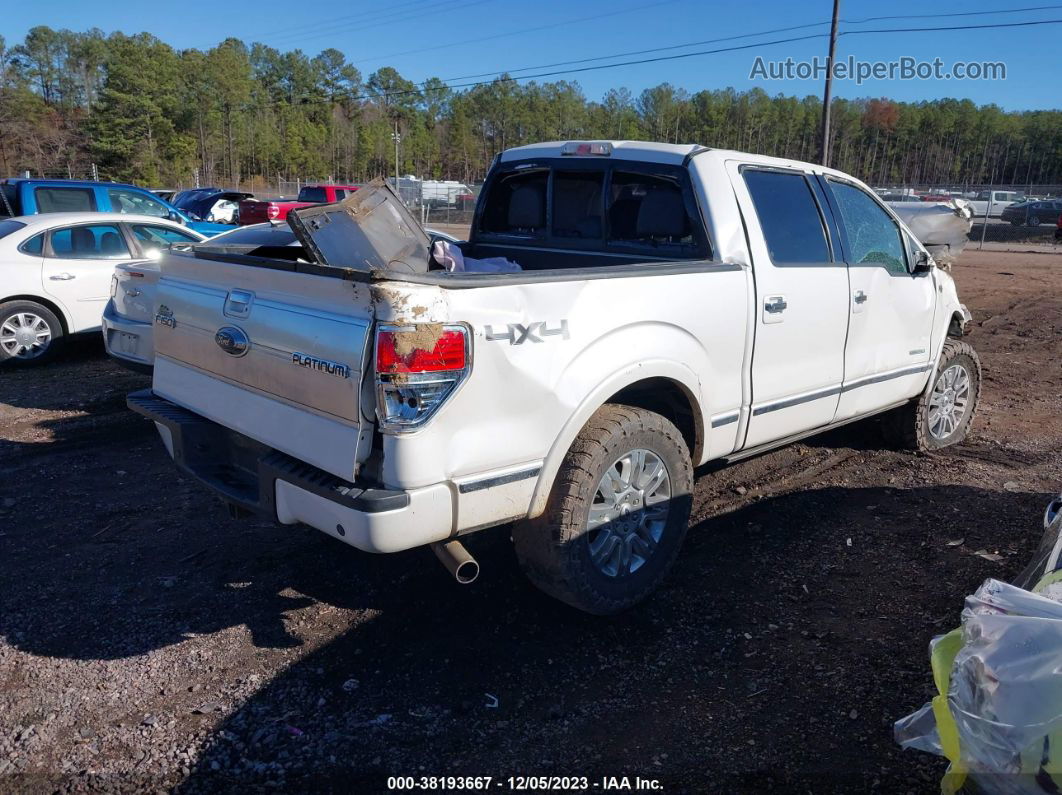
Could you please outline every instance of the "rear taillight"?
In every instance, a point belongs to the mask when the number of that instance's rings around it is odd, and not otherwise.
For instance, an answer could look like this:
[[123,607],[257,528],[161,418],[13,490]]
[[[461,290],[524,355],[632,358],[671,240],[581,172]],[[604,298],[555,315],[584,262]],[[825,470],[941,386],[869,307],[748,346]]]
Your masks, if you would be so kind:
[[470,372],[471,358],[468,332],[464,326],[434,324],[417,324],[406,326],[381,325],[376,334],[376,368],[377,414],[381,430],[396,432],[414,429],[426,422],[457,389]]
[[266,214],[269,220],[273,220],[277,218],[280,214],[280,210],[278,206],[271,203],[267,205]]

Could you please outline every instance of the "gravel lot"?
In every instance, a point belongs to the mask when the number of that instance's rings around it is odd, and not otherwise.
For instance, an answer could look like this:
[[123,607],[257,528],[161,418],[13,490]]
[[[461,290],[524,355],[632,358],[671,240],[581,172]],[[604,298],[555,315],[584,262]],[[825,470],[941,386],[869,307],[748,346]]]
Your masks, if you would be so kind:
[[0,373],[0,787],[8,791],[279,788],[383,792],[387,775],[636,775],[659,778],[669,792],[798,791],[935,792],[943,767],[937,759],[894,746],[891,725],[932,695],[926,643],[956,623],[963,597],[985,578],[1016,575],[1037,543],[1045,500],[1062,486],[1062,256],[970,251],[954,268],[962,296],[976,316],[971,338],[986,367],[982,407],[966,445],[921,457],[883,449],[873,422],[858,425],[718,472],[699,472],[692,530],[672,577],[654,600],[615,620],[586,617],[540,595],[520,577],[504,529],[470,539],[484,572],[473,587],[458,588],[427,549],[379,558],[360,553],[313,530],[235,520],[201,487],[177,475],[152,427],[125,409],[123,396],[149,382],[110,363],[95,339],[81,341],[48,367]]

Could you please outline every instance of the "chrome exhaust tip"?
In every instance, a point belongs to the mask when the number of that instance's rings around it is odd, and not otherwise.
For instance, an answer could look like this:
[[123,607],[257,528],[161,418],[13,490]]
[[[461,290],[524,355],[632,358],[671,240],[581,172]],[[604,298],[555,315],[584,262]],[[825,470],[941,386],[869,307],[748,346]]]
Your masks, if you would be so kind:
[[478,563],[470,554],[459,540],[450,540],[445,542],[438,542],[431,544],[431,548],[442,564],[446,568],[459,584],[467,585],[473,583],[478,577],[480,568]]

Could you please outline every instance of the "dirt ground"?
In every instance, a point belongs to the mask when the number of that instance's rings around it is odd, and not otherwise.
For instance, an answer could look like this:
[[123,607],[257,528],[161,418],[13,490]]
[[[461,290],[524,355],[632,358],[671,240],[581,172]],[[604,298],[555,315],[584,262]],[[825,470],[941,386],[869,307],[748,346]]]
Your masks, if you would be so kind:
[[178,789],[189,792],[268,787],[295,790],[386,791],[388,775],[481,775],[501,781],[526,774],[659,778],[668,792],[936,792],[943,766],[938,759],[894,745],[891,725],[932,696],[927,641],[956,624],[964,596],[987,577],[1012,578],[1032,555],[1047,497],[1062,488],[1062,255],[965,252],[955,269],[961,295],[976,317],[970,341],[983,357],[985,380],[981,408],[967,443],[928,457],[884,450],[874,423],[863,423],[723,470],[699,472],[692,530],[672,576],[654,599],[620,618],[591,618],[541,596],[520,575],[504,530],[486,532],[468,542],[484,569],[475,586],[457,587],[427,549],[374,558],[311,530],[235,520],[201,487],[176,473],[151,425],[125,409],[124,396],[149,382],[110,363],[95,339],[83,340],[46,368],[0,372],[0,789],[14,791]]

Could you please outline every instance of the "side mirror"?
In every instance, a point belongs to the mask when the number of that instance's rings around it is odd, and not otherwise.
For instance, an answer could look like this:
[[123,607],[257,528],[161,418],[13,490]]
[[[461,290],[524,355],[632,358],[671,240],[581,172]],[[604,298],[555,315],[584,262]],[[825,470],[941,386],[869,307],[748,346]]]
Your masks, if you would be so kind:
[[916,251],[913,272],[915,274],[926,273],[932,270],[932,265],[928,253],[920,249]]
[[182,215],[175,210],[170,210],[167,214],[168,221],[169,220],[182,225],[186,225],[186,222]]

